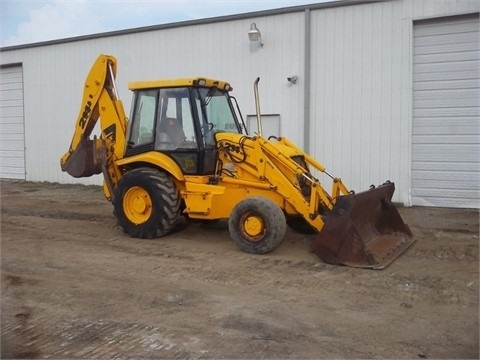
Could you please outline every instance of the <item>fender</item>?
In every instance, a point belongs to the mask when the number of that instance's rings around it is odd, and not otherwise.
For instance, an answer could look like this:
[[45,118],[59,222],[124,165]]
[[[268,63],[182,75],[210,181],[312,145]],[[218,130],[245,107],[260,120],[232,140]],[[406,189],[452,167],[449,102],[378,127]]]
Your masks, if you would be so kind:
[[158,167],[158,164],[162,164],[162,168],[169,173],[176,179],[179,181],[185,181],[185,178],[179,166],[168,156],[162,153],[154,151],[150,151],[148,152],[128,157],[115,161],[116,166],[120,167],[124,167],[132,164],[139,163],[147,163],[152,165],[152,167]]

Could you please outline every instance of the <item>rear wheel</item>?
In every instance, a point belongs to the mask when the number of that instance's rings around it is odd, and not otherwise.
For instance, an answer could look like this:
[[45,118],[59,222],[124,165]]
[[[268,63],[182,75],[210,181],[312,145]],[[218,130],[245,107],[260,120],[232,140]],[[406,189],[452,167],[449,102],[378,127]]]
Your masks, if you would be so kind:
[[267,198],[259,197],[251,197],[242,201],[236,205],[231,214],[228,222],[230,234],[233,239],[240,248],[246,252],[256,254],[262,254],[270,252],[279,246],[283,240],[286,229],[286,224],[285,217],[280,207]]
[[113,199],[114,213],[125,232],[134,237],[143,238],[151,238],[160,237],[171,231],[175,224],[180,208],[180,198],[179,193],[171,179],[164,173],[152,168],[139,168],[127,172],[121,179],[115,189]]

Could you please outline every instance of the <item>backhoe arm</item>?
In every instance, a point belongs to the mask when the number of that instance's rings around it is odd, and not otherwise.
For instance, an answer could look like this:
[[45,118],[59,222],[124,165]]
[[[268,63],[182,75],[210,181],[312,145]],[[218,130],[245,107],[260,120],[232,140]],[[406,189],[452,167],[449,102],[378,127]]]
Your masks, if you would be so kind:
[[[107,185],[110,190],[115,186],[120,176],[119,170],[114,165],[115,160],[123,157],[127,121],[122,103],[118,96],[115,85],[116,69],[116,59],[112,56],[101,54],[93,65],[86,79],[81,106],[75,125],[75,129],[69,150],[61,157],[61,169],[74,177],[87,177],[103,172]],[[99,119],[101,132],[99,139],[90,139],[91,134]]]

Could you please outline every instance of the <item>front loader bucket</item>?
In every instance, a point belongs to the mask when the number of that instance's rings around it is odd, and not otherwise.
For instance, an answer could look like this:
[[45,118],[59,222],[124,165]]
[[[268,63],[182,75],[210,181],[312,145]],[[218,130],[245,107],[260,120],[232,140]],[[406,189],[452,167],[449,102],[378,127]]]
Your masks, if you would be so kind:
[[388,182],[380,186],[360,193],[338,197],[336,202],[330,214],[324,217],[324,226],[317,239],[312,245],[311,251],[317,255],[326,263],[337,265],[377,269],[383,269],[395,259],[415,241],[409,228],[403,221],[395,206],[391,201],[395,189],[394,183]]
[[77,178],[84,177],[88,177],[102,172],[101,164],[98,163],[95,158],[95,149],[96,151],[95,142],[98,140],[82,139],[79,143],[76,149],[70,156],[65,163],[61,164],[62,171],[66,171],[70,175]]

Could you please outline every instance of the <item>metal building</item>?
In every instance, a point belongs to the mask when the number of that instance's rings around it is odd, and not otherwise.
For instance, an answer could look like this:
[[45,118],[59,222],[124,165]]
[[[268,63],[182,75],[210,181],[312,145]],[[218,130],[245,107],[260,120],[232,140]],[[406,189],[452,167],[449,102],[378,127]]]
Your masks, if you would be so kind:
[[[286,136],[309,152],[351,188],[361,190],[389,179],[396,183],[395,201],[408,205],[420,205],[480,208],[480,93],[479,0],[393,0],[389,1],[339,1],[125,30],[87,36],[2,48],[0,54],[0,178],[67,183],[101,184],[101,178],[75,179],[60,171],[59,159],[69,146],[87,72],[99,53],[108,53],[117,57],[119,65],[117,84],[126,109],[130,108],[129,81],[202,75],[229,81],[247,119],[254,114],[253,80],[259,75],[262,114],[265,120],[264,130]],[[247,34],[253,22],[261,32],[263,46],[250,42]]]

